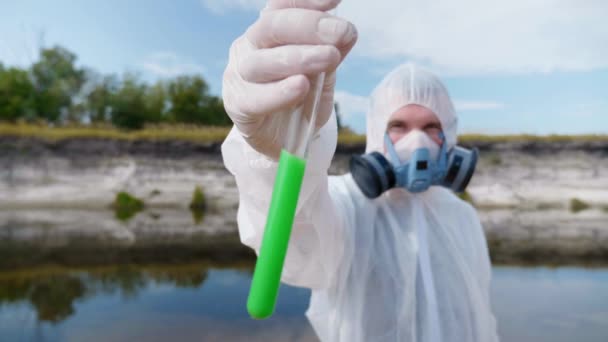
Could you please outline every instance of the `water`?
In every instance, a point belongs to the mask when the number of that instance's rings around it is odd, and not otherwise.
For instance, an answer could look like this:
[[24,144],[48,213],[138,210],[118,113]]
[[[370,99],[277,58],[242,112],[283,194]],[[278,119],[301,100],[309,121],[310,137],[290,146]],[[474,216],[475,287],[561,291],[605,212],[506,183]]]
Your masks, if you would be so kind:
[[[275,315],[266,321],[254,321],[248,317],[245,306],[251,274],[251,264],[222,266],[203,263],[179,265],[109,266],[84,269],[68,269],[49,267],[26,271],[0,272],[0,340],[6,341],[236,341],[317,341],[314,332],[304,316],[310,294],[309,290],[282,285]],[[607,341],[608,335],[608,269],[494,267],[492,302],[499,326],[501,341],[552,341]]]
[[566,341],[608,341],[608,269],[558,268],[537,268],[495,267],[492,291],[492,303],[499,325],[499,331],[502,341],[551,341],[555,342]]

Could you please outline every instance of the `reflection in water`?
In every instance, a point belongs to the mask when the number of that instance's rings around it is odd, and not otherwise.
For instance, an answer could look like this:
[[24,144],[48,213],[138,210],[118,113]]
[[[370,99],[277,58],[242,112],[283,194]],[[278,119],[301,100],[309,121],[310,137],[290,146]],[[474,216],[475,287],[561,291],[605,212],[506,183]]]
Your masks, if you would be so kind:
[[[315,335],[303,314],[308,304],[309,291],[282,285],[275,315],[266,321],[256,321],[249,318],[245,306],[253,264],[246,262],[226,268],[217,264],[205,264],[150,266],[126,266],[85,269],[41,269],[36,271],[0,272],[0,288],[3,292],[0,302],[0,335],[12,341],[29,340],[64,341],[130,341],[135,340],[158,341],[230,341],[234,340],[261,341],[316,341]],[[32,297],[34,293],[47,295],[41,304]],[[77,286],[65,286],[69,283]]]
[[14,278],[4,279],[0,279],[0,304],[15,303],[22,301],[27,301],[36,309],[38,320],[43,321],[57,322],[66,318],[74,313],[73,302],[77,299],[83,297],[85,293],[85,287],[82,281],[76,277],[62,274],[40,277],[33,279]]
[[196,225],[199,225],[203,223],[204,215],[205,212],[202,210],[194,209],[190,209],[192,215],[193,221]]
[[74,302],[80,299],[90,298],[104,294],[119,294],[125,300],[136,298],[139,292],[145,289],[151,284],[160,284],[177,288],[197,288],[202,286],[207,276],[207,265],[196,264],[183,266],[156,266],[140,267],[131,265],[93,269],[87,271],[75,269],[44,269],[33,272],[23,272],[0,273],[0,305],[8,303],[28,302],[35,310],[39,321],[57,323],[67,318],[75,313]]
[[[131,341],[135,340],[156,341],[317,341],[315,334],[304,316],[310,294],[308,290],[282,285],[275,313],[269,320],[257,321],[249,318],[245,307],[253,265],[248,261],[240,264],[227,265],[204,263],[177,265],[127,265],[81,269],[44,268],[0,273],[0,336],[10,341],[31,340],[60,341]],[[492,301],[502,342],[517,341],[551,342],[570,341],[605,341],[608,334],[608,269],[494,267]]]
[[85,288],[83,283],[77,277],[63,276],[59,275],[44,279],[34,284],[27,290],[28,294],[28,298],[35,308],[38,314],[38,320],[45,321],[57,322],[66,318],[74,313],[73,301],[85,295]]

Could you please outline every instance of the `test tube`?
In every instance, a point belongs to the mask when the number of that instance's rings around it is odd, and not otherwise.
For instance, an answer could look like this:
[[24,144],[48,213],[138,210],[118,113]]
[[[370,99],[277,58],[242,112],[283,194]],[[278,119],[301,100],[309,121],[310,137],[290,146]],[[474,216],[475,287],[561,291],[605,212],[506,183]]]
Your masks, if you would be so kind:
[[[304,176],[311,141],[315,131],[321,93],[326,73],[322,73],[311,79],[313,88],[303,103],[293,114],[289,121],[286,138],[281,153],[262,243],[256,263],[247,304],[247,308],[250,316],[256,319],[264,319],[271,316],[275,309],[281,277],[297,206],[300,191]],[[301,129],[308,122],[306,131]]]

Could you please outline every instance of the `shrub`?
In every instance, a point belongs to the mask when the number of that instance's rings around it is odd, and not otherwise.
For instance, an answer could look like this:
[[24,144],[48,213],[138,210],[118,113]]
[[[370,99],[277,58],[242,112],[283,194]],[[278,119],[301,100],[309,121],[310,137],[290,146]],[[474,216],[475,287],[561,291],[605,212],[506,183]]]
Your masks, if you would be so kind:
[[589,204],[577,198],[573,198],[570,202],[570,211],[576,213],[587,209],[591,206]]
[[112,205],[115,212],[116,217],[120,220],[124,221],[129,219],[136,215],[139,212],[143,210],[144,206],[144,202],[137,198],[126,192],[119,192],[116,197]]

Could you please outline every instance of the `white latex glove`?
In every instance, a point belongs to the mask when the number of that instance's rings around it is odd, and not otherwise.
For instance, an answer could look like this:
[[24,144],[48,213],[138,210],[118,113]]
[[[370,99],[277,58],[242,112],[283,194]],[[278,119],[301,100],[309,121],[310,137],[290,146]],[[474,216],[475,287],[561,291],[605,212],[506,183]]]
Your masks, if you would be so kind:
[[318,129],[329,120],[333,106],[334,89],[336,77],[335,70],[355,44],[357,37],[357,31],[351,23],[326,13],[337,6],[340,0],[269,0],[257,21],[248,28],[245,33],[234,41],[231,47],[228,65],[224,73],[222,94],[225,108],[229,116],[249,145],[259,152],[277,160],[284,140],[290,115],[309,95],[312,85],[311,81],[322,72],[326,73],[319,105],[319,110],[316,125]]

